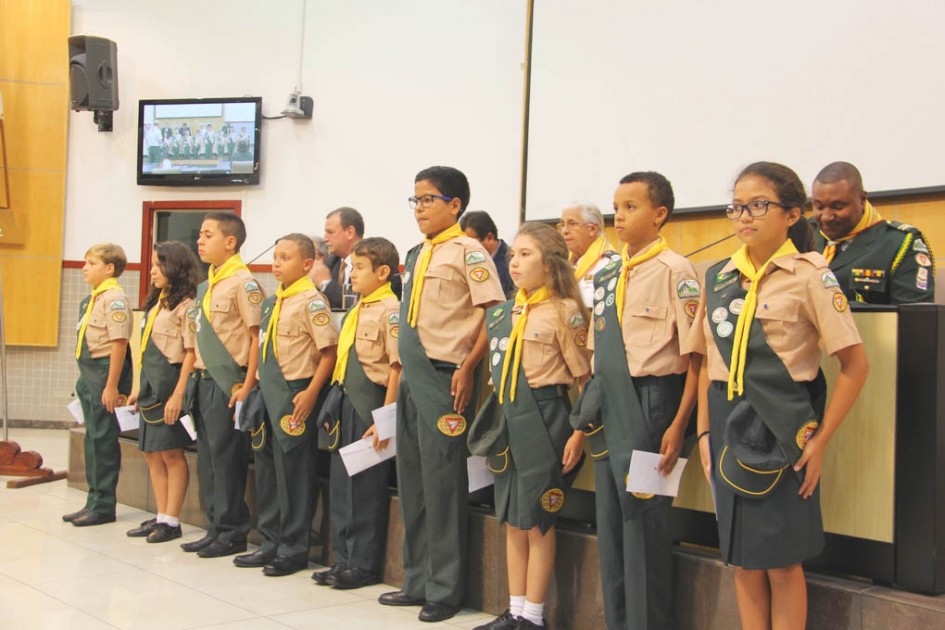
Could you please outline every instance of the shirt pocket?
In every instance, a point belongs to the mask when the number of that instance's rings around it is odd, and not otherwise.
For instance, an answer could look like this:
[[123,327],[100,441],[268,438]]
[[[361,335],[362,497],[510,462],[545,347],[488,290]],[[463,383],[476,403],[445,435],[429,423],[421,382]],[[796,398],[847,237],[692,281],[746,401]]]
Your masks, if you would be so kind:
[[183,340],[181,336],[181,328],[179,324],[167,322],[162,324],[156,323],[152,329],[151,333],[151,337],[156,347],[167,357],[172,359],[175,358],[183,352]]
[[358,358],[362,363],[373,363],[378,361],[383,353],[383,344],[381,340],[380,330],[376,323],[366,323],[359,326],[355,334],[355,345]]
[[756,309],[755,317],[761,321],[762,327],[769,345],[779,349],[787,347],[787,343],[792,329],[797,326],[800,305],[798,301],[788,300],[775,300],[759,303]]
[[462,276],[450,268],[441,266],[427,270],[424,280],[424,290],[423,297],[429,300],[443,302],[454,302],[462,299],[466,292],[466,288]]
[[650,345],[657,334],[658,328],[665,325],[665,320],[667,319],[668,309],[667,305],[637,304],[630,304],[628,311],[628,319],[625,323],[624,329],[626,332],[629,345],[638,347]]
[[554,367],[553,363],[560,361],[559,357],[560,353],[555,335],[550,331],[537,331],[528,334],[525,338],[522,355],[522,365],[527,374],[534,376],[535,372],[546,371]]

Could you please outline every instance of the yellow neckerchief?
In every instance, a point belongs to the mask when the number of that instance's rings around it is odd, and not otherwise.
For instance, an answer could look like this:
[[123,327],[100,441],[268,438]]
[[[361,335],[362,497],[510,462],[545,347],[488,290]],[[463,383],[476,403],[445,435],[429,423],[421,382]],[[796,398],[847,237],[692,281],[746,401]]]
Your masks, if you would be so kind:
[[397,298],[391,288],[391,283],[387,282],[364,297],[350,310],[345,319],[340,334],[337,349],[337,358],[332,377],[332,383],[344,383],[350,349],[354,345],[360,310],[362,305],[377,302],[390,297]]
[[160,293],[156,304],[148,315],[145,327],[141,339],[139,351],[139,368],[142,364],[145,350],[157,317],[163,306],[163,302],[166,295],[166,289],[162,289]]
[[580,281],[597,262],[606,251],[615,251],[612,245],[608,242],[603,234],[592,243],[581,257],[577,261],[574,274],[576,279]]
[[835,240],[831,240],[821,229],[821,234],[827,241],[823,255],[829,264],[832,261],[836,254],[838,244],[852,239],[860,233],[885,220],[867,199],[865,203],[863,215],[853,230],[849,234]]
[[429,265],[434,247],[457,237],[465,236],[465,232],[460,228],[459,224],[455,223],[431,239],[425,239],[422,249],[413,271],[413,282],[408,311],[408,323],[412,328],[416,328],[424,277]]
[[515,305],[523,307],[521,314],[516,322],[508,339],[508,343],[502,369],[499,392],[499,404],[503,403],[506,382],[511,368],[510,400],[514,402],[522,350],[524,343],[524,332],[530,307],[548,299],[552,295],[547,286],[543,286],[533,292],[531,296],[526,296],[525,290],[519,289],[515,298]]
[[758,287],[770,263],[777,258],[792,254],[799,253],[792,240],[787,239],[757,271],[749,258],[747,246],[743,245],[731,258],[738,271],[752,282],[744,300],[741,312],[739,313],[734,336],[728,384],[728,399],[732,400],[734,393],[743,394],[744,390],[744,375],[748,341],[750,328],[756,311]]
[[[304,275],[293,283],[285,290],[282,283],[279,284],[276,293],[276,299],[265,333],[262,351],[262,359],[265,363],[267,356],[266,351],[271,340],[277,329],[278,321],[281,314],[281,307],[284,300],[301,293],[307,290],[316,288],[313,282],[309,276]],[[274,355],[278,358],[278,344],[274,342]]]
[[211,265],[208,272],[208,286],[202,301],[202,308],[205,316],[209,322],[210,312],[210,306],[212,289],[216,284],[229,277],[241,269],[248,269],[242,260],[239,254],[235,254],[216,269]]
[[80,358],[82,346],[89,318],[94,306],[97,296],[110,289],[121,289],[120,285],[116,278],[108,278],[97,287],[92,290],[91,297],[89,301],[79,329],[78,337],[75,354],[76,359]]
[[628,257],[626,244],[623,248],[621,254],[622,262],[622,266],[616,287],[615,306],[618,319],[618,323],[622,325],[623,310],[625,301],[626,287],[629,271],[632,268],[657,256],[661,252],[668,249],[668,245],[662,234],[655,243],[648,250],[629,259]]

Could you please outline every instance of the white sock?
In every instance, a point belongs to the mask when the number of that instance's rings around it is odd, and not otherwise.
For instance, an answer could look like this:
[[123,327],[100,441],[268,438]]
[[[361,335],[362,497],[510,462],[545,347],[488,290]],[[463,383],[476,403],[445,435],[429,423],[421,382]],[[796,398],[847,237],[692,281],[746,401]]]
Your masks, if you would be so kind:
[[161,523],[166,522],[167,516],[167,515],[162,513],[158,513],[156,519],[156,523]]
[[544,607],[544,603],[534,603],[526,601],[524,605],[522,616],[527,620],[538,626],[544,626],[543,613]]
[[165,523],[172,527],[177,527],[180,525],[180,521],[178,517],[173,516],[165,515]]
[[514,596],[510,596],[510,613],[513,617],[517,618],[522,616],[523,610],[526,603],[526,599],[525,596],[516,596],[512,595]]

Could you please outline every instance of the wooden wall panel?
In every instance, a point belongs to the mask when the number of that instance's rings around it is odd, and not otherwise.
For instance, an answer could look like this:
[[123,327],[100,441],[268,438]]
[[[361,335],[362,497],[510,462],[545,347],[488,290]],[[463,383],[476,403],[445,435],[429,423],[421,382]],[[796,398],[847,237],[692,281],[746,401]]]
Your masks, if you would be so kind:
[[[34,256],[52,257],[61,262],[63,235],[62,209],[65,192],[65,179],[62,172],[41,170],[14,170],[10,172],[11,188],[16,194],[11,200],[11,209],[18,227],[24,234],[24,252]],[[12,253],[17,251],[2,249],[2,253]]]
[[[28,256],[5,256],[0,256],[0,272],[3,284],[5,334],[8,344],[53,347],[57,347],[60,303],[61,260],[57,258],[40,258]],[[56,286],[55,292],[48,289]]]
[[[9,169],[43,169],[65,171],[68,104],[68,84],[49,84],[10,82],[3,82],[0,86],[3,91],[7,154]],[[61,64],[68,70],[68,59],[62,59]]]
[[68,38],[70,34],[70,3],[66,0],[0,0],[0,61],[0,79],[7,78],[28,82],[40,82],[61,83],[63,79],[63,66],[66,66],[66,81],[68,70]]

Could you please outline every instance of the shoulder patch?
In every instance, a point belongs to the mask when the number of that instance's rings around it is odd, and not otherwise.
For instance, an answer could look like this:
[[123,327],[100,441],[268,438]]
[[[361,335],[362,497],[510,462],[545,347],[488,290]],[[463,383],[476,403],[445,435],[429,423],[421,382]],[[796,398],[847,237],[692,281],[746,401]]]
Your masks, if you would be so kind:
[[676,289],[677,297],[682,298],[690,298],[699,297],[701,293],[701,288],[697,280],[693,279],[685,279],[677,282]]
[[196,315],[199,308],[200,307],[196,306],[196,305],[188,309],[186,314],[188,318],[193,319],[194,319]]
[[308,309],[311,313],[321,309],[325,309],[326,305],[324,301],[320,299],[315,299],[310,301],[308,305]]
[[254,305],[260,304],[263,300],[263,296],[261,291],[258,290],[247,293],[247,298],[250,303]]
[[260,287],[255,279],[251,279],[244,284],[244,289],[247,293],[256,292],[260,291]]
[[925,253],[929,253],[928,248],[923,239],[919,238],[914,241],[912,249],[917,252]]
[[484,262],[486,259],[485,255],[479,251],[472,251],[465,256],[465,265],[472,265]]
[[399,324],[400,319],[399,318],[399,313],[395,312],[388,315],[388,324],[391,325],[395,325]]
[[833,272],[828,270],[822,274],[821,278],[824,288],[829,289],[839,287],[839,283],[836,277]]
[[122,310],[117,310],[111,314],[112,320],[118,323],[122,323],[126,321],[127,317],[126,313]]
[[481,283],[486,281],[490,276],[490,275],[487,269],[481,267],[477,267],[469,270],[469,276],[473,281]]
[[115,300],[110,303],[109,308],[111,310],[122,310],[126,307],[125,303],[121,300]]
[[571,328],[577,328],[581,327],[585,325],[585,321],[583,316],[579,313],[575,313],[570,319],[569,324]]

